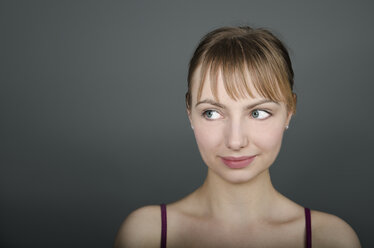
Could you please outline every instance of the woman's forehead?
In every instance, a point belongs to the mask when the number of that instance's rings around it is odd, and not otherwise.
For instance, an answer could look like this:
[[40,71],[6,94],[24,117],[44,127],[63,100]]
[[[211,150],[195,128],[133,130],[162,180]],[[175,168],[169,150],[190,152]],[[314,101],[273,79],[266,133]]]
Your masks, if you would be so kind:
[[[250,76],[249,71],[245,72],[245,81],[240,83],[246,84],[244,88],[243,85],[239,86],[234,82],[225,83],[224,78],[225,74],[224,76],[221,69],[215,74],[210,71],[206,71],[205,75],[201,75],[201,65],[194,75],[193,82],[192,95],[193,101],[199,101],[202,99],[213,99],[219,102],[220,100],[229,99],[237,101],[256,99],[268,99],[261,95],[255,88]],[[234,95],[232,91],[236,91]],[[204,80],[201,80],[203,76]]]

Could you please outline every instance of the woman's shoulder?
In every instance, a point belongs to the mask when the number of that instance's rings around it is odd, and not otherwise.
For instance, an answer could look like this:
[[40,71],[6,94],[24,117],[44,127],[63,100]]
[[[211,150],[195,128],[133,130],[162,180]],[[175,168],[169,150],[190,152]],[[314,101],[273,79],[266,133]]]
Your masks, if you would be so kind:
[[127,217],[123,222],[117,234],[114,247],[116,248],[129,247],[159,247],[161,239],[161,213],[159,205],[149,205],[137,209],[130,213]]
[[314,210],[311,211],[312,229],[312,242],[313,246],[318,247],[337,247],[342,248],[346,247],[352,248],[361,247],[357,235],[351,226],[346,222],[342,219],[334,215]]

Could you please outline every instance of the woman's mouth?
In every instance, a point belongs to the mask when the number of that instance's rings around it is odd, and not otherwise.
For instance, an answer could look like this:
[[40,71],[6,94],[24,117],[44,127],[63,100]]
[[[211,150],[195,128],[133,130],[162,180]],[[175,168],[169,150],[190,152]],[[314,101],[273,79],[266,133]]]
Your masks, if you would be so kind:
[[232,169],[238,169],[246,167],[251,164],[251,162],[255,159],[256,155],[252,156],[248,156],[236,157],[221,157],[221,159],[225,165]]

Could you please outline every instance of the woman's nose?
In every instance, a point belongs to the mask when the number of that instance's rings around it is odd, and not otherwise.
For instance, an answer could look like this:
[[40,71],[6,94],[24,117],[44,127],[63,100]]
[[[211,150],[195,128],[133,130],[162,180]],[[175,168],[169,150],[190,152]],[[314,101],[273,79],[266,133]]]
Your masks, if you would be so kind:
[[247,146],[248,142],[247,131],[245,127],[245,124],[243,123],[239,120],[233,120],[227,125],[226,134],[226,145],[229,149],[237,151]]

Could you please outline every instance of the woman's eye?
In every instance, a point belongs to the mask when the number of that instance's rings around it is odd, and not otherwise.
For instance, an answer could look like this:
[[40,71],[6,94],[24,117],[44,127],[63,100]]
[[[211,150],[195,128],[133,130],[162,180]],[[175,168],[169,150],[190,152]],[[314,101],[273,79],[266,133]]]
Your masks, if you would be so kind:
[[251,113],[252,118],[257,119],[265,119],[270,116],[270,113],[266,112],[268,111],[260,110],[253,110]]
[[213,110],[207,110],[203,112],[203,116],[208,119],[212,120],[217,119],[219,119],[221,116],[217,111]]

